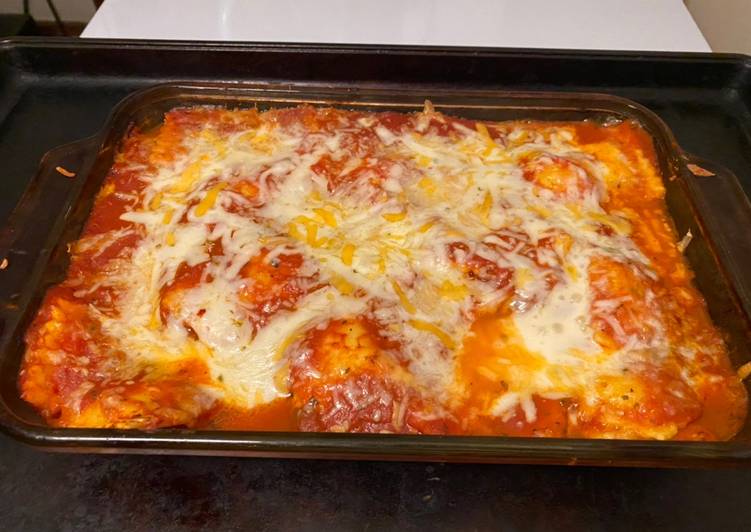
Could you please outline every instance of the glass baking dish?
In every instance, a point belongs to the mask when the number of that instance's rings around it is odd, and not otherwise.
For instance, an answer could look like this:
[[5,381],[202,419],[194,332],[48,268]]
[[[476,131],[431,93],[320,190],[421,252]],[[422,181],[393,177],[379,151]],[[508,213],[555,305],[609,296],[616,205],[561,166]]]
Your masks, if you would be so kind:
[[[519,119],[566,121],[628,119],[637,121],[652,136],[667,192],[666,201],[678,235],[691,231],[694,237],[685,255],[696,275],[695,283],[706,298],[712,318],[724,333],[735,368],[751,360],[751,276],[744,267],[751,257],[751,240],[742,229],[751,227],[751,206],[733,174],[709,162],[699,160],[683,152],[664,123],[649,110],[629,100],[596,93],[520,93],[479,90],[422,89],[398,90],[357,85],[180,83],[161,85],[134,93],[116,106],[100,134],[54,149],[45,155],[36,174],[0,235],[0,258],[7,259],[0,271],[0,428],[23,442],[54,450],[94,452],[123,452],[448,461],[670,466],[745,463],[751,460],[751,424],[748,420],[735,438],[727,442],[681,442],[492,437],[209,431],[180,429],[130,430],[53,428],[45,425],[34,409],[20,398],[16,379],[24,349],[23,336],[47,288],[63,279],[68,261],[67,245],[78,237],[121,140],[133,124],[145,130],[160,124],[165,112],[176,107],[202,105],[269,108],[306,104],[376,111],[389,110],[408,112],[422,109],[425,99],[430,99],[439,111],[467,118],[497,121]],[[58,166],[77,173],[73,178],[62,176]]]

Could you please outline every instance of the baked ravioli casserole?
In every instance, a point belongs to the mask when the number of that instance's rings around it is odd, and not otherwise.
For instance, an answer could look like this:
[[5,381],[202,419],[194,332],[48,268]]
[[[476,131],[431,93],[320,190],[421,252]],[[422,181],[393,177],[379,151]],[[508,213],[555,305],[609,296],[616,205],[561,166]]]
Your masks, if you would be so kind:
[[70,245],[70,266],[64,281],[49,290],[26,337],[27,347],[20,377],[21,393],[53,427],[178,428],[694,440],[728,440],[738,431],[746,416],[746,393],[692,278],[666,210],[663,185],[650,137],[634,122],[481,122],[442,115],[427,104],[422,113],[362,112],[306,106],[268,110],[197,107],[173,109],[154,131],[132,130],[124,140],[78,241]]

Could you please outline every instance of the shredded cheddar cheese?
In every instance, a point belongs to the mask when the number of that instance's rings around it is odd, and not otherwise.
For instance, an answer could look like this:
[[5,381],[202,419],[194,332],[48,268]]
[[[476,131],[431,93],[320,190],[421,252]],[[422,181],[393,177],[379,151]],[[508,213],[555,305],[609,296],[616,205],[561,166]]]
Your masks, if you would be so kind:
[[343,246],[342,250],[341,259],[344,264],[351,267],[353,261],[355,250],[355,245],[347,243]]

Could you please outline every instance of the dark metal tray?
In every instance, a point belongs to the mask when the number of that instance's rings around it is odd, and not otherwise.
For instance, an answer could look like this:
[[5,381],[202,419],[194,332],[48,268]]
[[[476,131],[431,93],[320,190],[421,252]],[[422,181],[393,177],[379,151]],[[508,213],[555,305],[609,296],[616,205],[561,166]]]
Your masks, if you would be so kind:
[[[732,173],[698,159],[692,161],[716,175],[698,178],[685,168],[688,161],[662,123],[648,111],[624,101],[596,96],[513,95],[480,89],[497,89],[511,67],[530,77],[527,62],[538,62],[539,75],[545,76],[541,67],[560,71],[564,67],[602,69],[602,80],[635,72],[639,59],[605,54],[528,53],[486,50],[431,50],[395,48],[205,45],[194,47],[145,43],[42,43],[27,41],[4,44],[2,79],[6,89],[0,103],[4,126],[0,130],[0,154],[8,148],[7,130],[22,134],[12,121],[26,118],[28,133],[48,139],[59,123],[78,127],[92,116],[84,111],[87,101],[98,102],[97,86],[107,88],[109,106],[118,90],[122,94],[137,86],[163,80],[153,71],[170,72],[180,65],[184,79],[221,79],[235,76],[235,81],[277,82],[253,87],[162,88],[142,93],[122,104],[102,136],[64,146],[49,153],[2,234],[0,244],[10,250],[10,265],[0,276],[0,300],[3,304],[0,343],[0,422],[6,431],[26,442],[58,449],[79,450],[344,457],[439,460],[672,465],[746,461],[751,455],[751,426],[747,424],[734,442],[702,443],[362,435],[211,432],[164,430],[154,432],[47,428],[18,397],[16,379],[22,346],[20,332],[34,310],[45,285],[63,276],[66,242],[74,239],[109,163],[117,140],[131,120],[155,123],[166,109],[177,104],[243,101],[271,105],[308,99],[351,105],[416,107],[427,97],[457,113],[486,119],[529,118],[570,119],[614,115],[638,119],[655,138],[663,172],[679,178],[668,182],[670,211],[680,232],[690,227],[699,237],[690,247],[688,257],[697,273],[699,286],[708,297],[713,318],[728,332],[735,364],[748,361],[748,320],[741,308],[748,305],[748,283],[743,266],[751,254],[745,233],[728,231],[726,226],[741,227],[751,222],[751,208]],[[693,60],[706,68],[704,80],[710,89],[733,97],[741,127],[748,111],[736,88],[746,76],[746,63],[741,57],[653,56],[650,69],[661,73]],[[53,170],[58,164],[79,172],[80,178],[66,181]],[[239,58],[258,69],[255,74],[236,70]],[[113,78],[112,71],[130,65],[138,72]],[[216,59],[214,75],[206,71],[202,55]],[[443,64],[444,81],[437,84],[432,68]],[[563,75],[557,87],[585,89],[574,85]],[[747,135],[726,135],[736,143],[748,143]],[[289,82],[280,84],[278,74],[286,69]],[[672,96],[680,103],[681,88],[673,88]],[[384,79],[377,84],[362,74]],[[59,113],[73,108],[82,115]],[[23,101],[30,93],[42,98]],[[159,61],[162,53],[170,56],[170,61]],[[25,159],[27,169],[36,163]],[[343,69],[349,61],[352,73]]]

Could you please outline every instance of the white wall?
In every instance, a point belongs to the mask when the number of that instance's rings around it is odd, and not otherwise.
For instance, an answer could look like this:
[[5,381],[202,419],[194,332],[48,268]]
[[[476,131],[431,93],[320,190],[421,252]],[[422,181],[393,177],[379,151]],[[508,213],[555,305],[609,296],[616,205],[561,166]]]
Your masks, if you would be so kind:
[[[85,22],[89,21],[96,11],[92,0],[52,0],[62,20],[73,22]],[[54,19],[46,1],[47,0],[29,0],[30,12],[34,19],[40,21],[50,21]],[[0,0],[0,13],[23,13],[23,4],[22,0]]]
[[751,54],[751,0],[683,0],[714,52],[737,52]]

